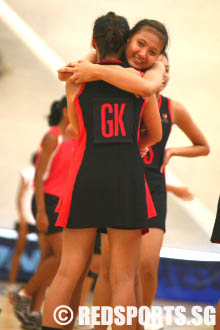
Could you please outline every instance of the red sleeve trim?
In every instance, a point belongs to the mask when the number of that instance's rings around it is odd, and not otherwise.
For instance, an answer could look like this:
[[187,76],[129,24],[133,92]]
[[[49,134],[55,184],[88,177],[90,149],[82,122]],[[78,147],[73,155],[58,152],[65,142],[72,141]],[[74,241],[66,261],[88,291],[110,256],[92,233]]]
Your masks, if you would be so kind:
[[138,144],[139,146],[142,142],[141,141],[140,128],[142,120],[143,114],[144,109],[146,104],[146,100],[144,98],[144,104],[143,102],[142,108],[140,113],[140,117],[138,129],[138,134],[137,138],[138,140]]
[[159,111],[160,111],[162,103],[162,95],[160,95],[160,97],[158,105]]
[[173,116],[172,107],[171,100],[172,99],[168,98],[168,108],[170,116],[171,121],[171,125],[173,125]]

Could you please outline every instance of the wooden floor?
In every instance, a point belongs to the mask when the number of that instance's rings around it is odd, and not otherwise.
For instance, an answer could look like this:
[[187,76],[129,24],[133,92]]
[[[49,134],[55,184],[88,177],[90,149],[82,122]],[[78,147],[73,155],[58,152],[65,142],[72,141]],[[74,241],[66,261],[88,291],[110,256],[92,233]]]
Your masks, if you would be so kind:
[[7,287],[5,283],[0,283],[0,312],[1,310],[0,317],[0,329],[3,330],[14,330],[21,329],[20,327],[20,323],[15,317],[13,313],[12,305],[9,302],[7,295]]
[[[13,313],[12,305],[9,302],[7,294],[7,283],[3,282],[0,282],[0,311],[1,309],[0,318],[0,329],[3,330],[14,330],[21,329],[20,324],[20,323],[15,317]],[[193,329],[202,330],[210,330],[214,328],[211,326],[202,325],[198,327],[193,326],[189,326],[179,327],[175,325],[171,326],[167,326],[163,329],[170,330],[174,330],[178,329],[185,330],[195,330]],[[190,307],[194,304],[187,304],[186,302],[160,301],[159,300],[154,303],[154,305],[161,306],[179,305],[183,305],[188,309],[186,310],[190,310]],[[92,302],[92,296],[91,294],[89,301],[90,302]],[[108,330],[111,330],[111,327],[108,327]],[[83,327],[78,328],[82,330],[83,330]],[[186,316],[190,317],[190,314]]]

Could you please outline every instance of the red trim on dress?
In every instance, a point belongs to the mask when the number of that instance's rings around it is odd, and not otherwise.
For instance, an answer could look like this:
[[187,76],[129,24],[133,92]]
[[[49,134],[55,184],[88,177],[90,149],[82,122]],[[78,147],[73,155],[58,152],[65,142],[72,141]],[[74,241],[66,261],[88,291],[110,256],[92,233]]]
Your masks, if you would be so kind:
[[158,103],[158,105],[159,111],[160,111],[162,103],[162,95],[160,95],[160,99]]
[[170,131],[172,129],[173,121],[173,114],[172,109],[171,100],[172,99],[168,98],[168,108],[170,116],[171,122],[171,126]]
[[137,135],[138,145],[141,145],[142,143],[140,132],[140,126],[142,121],[143,113],[146,103],[146,101],[144,98],[144,104],[143,102],[142,108],[140,114],[140,118],[139,122],[138,131]]
[[56,226],[61,227],[66,227],[67,225],[70,212],[71,203],[72,199],[72,194],[74,190],[74,186],[76,181],[77,175],[83,160],[84,154],[86,148],[87,134],[84,124],[79,98],[85,88],[86,84],[84,83],[81,88],[79,92],[75,97],[74,102],[79,122],[79,135],[76,141],[76,146],[73,155],[69,170],[67,181],[66,180],[64,191],[61,197],[57,206],[56,210],[59,214],[56,224]]
[[148,184],[146,177],[145,175],[146,192],[146,201],[148,209],[148,219],[150,219],[157,216],[157,212],[155,208],[153,200],[151,194]]

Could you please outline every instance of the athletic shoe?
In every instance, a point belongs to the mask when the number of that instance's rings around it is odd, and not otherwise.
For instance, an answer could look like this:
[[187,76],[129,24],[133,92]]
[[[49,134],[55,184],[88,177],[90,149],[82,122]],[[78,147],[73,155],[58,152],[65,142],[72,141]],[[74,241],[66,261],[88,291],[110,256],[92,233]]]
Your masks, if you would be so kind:
[[29,314],[27,318],[28,320],[27,322],[23,322],[22,327],[23,329],[34,330],[41,330],[42,324],[42,314],[40,312],[36,312],[34,311]]
[[19,290],[12,292],[13,306],[14,313],[17,319],[18,318],[23,324],[29,323],[28,318],[29,312],[30,314],[31,304],[31,298],[29,297],[24,296],[18,293],[22,289],[19,289]]

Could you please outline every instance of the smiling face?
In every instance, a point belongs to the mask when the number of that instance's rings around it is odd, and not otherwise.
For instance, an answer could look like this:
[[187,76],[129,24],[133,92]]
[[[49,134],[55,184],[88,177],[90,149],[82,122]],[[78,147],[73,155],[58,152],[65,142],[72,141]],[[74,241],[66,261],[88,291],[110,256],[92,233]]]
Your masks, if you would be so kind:
[[129,64],[133,67],[137,69],[142,70],[149,68],[153,65],[159,56],[164,46],[164,41],[160,38],[155,30],[148,27],[144,27],[139,31],[132,36],[129,40],[126,47],[126,57]]
[[160,55],[159,60],[164,64],[165,68],[165,73],[163,77],[163,81],[162,83],[163,87],[160,90],[160,92],[166,87],[170,79],[170,69],[169,62],[166,56],[164,55]]

